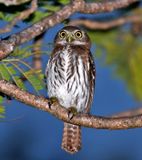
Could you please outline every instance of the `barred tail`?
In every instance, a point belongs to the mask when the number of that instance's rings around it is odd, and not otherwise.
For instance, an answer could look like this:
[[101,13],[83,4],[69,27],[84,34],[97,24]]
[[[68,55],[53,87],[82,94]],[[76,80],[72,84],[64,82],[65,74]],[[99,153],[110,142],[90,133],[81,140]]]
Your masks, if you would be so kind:
[[81,130],[80,126],[75,125],[67,123],[64,123],[63,137],[62,142],[62,149],[63,149],[68,152],[72,154],[78,152],[81,148]]

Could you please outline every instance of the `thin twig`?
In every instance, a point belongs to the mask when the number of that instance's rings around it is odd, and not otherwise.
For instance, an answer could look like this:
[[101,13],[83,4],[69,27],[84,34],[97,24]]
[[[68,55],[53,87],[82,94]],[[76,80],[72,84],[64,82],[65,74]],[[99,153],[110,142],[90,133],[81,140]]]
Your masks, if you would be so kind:
[[23,11],[17,16],[5,27],[1,29],[0,30],[0,34],[7,32],[10,32],[12,27],[15,25],[16,25],[17,22],[21,20],[23,20],[30,16],[31,14],[35,12],[38,6],[37,5],[37,0],[32,0],[31,5],[31,7]]
[[42,60],[41,56],[42,52],[41,54],[41,48],[43,39],[44,33],[38,36],[34,39],[34,46],[32,52],[34,53],[33,56],[32,60],[33,64],[33,68],[36,70],[41,70],[42,68]]
[[77,26],[81,25],[89,29],[93,29],[94,31],[94,29],[105,30],[115,27],[120,26],[127,23],[131,23],[142,22],[142,15],[131,15],[133,16],[122,17],[114,20],[103,22],[94,21],[85,19],[79,20],[73,20],[68,24],[71,25]]
[[15,5],[19,5],[25,3],[29,1],[32,1],[30,0],[0,0],[0,3],[2,3],[6,5],[7,6]]
[[142,107],[139,107],[131,109],[128,111],[122,112],[114,115],[110,117],[116,117],[114,118],[119,117],[130,117],[140,115],[142,115]]

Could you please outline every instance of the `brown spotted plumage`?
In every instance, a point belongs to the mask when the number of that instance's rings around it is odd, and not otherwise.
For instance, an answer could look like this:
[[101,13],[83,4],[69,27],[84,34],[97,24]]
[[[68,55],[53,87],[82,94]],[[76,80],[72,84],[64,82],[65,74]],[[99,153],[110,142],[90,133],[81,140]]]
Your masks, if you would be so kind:
[[[72,26],[67,26],[60,30],[57,34],[55,38],[55,46],[50,59],[47,66],[46,75],[48,71],[47,81],[48,93],[49,97],[56,97],[62,106],[68,109],[68,111],[73,113],[73,115],[77,113],[89,113],[91,105],[93,99],[95,79],[95,69],[93,61],[90,50],[91,44],[90,40],[87,34],[82,30],[76,27]],[[78,151],[81,147],[81,130],[80,126],[75,125],[67,123],[64,123],[63,137],[62,144],[62,148],[66,151],[70,153],[74,153]]]

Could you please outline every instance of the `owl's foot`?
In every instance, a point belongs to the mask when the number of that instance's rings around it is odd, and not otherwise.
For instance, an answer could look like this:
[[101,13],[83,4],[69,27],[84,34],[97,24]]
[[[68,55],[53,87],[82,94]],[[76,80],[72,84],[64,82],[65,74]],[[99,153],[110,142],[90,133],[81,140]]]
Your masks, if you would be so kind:
[[68,117],[70,120],[75,116],[78,114],[77,109],[75,107],[71,106],[72,107],[68,108]]
[[50,97],[48,103],[50,110],[52,105],[53,104],[58,103],[59,102],[57,98],[55,97]]

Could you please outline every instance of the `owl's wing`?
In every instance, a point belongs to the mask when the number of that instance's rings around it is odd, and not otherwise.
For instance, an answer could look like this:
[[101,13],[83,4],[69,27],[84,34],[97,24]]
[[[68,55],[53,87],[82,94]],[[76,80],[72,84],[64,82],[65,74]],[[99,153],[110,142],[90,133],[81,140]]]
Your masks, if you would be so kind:
[[48,74],[48,65],[49,61],[48,61],[45,72],[45,78],[47,78]]
[[49,62],[50,59],[49,59],[45,70],[44,79],[46,86],[47,89],[47,80],[48,74]]
[[96,71],[95,65],[92,54],[90,53],[89,59],[90,63],[90,74],[92,75],[90,75],[93,81],[94,86],[95,85]]
[[90,93],[89,98],[85,112],[86,113],[87,113],[91,110],[90,109],[93,99],[94,93],[95,83],[96,73],[95,64],[94,63],[92,54],[90,52],[88,59],[88,63],[87,61],[88,65],[88,73],[89,81],[90,85],[89,83],[90,89]]
[[48,60],[45,71],[45,77],[47,80],[48,74],[48,73],[50,65],[49,66],[51,59],[52,61],[52,57],[51,56]]

